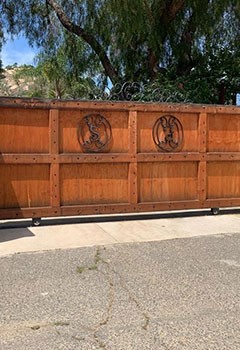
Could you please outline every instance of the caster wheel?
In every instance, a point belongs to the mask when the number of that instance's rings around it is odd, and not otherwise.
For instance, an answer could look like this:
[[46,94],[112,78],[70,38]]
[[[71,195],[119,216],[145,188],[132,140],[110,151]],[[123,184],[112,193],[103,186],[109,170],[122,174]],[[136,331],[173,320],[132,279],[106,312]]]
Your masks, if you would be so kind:
[[214,215],[218,215],[219,213],[219,208],[211,208],[211,213]]
[[41,224],[41,218],[33,218],[32,221],[32,226],[40,226]]

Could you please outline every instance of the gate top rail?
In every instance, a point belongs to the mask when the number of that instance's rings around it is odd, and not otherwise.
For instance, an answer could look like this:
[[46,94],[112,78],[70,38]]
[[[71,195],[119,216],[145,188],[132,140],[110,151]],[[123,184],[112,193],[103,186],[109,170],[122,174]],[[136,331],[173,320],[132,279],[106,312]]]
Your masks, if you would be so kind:
[[20,108],[43,109],[77,109],[81,108],[83,109],[108,110],[131,111],[129,110],[142,111],[170,112],[199,113],[205,111],[209,113],[216,113],[220,114],[223,113],[240,114],[240,106],[230,105],[217,105],[199,104],[177,103],[165,103],[143,102],[114,101],[99,101],[77,100],[42,99],[38,98],[3,97],[0,97],[0,108],[8,107],[11,108]]

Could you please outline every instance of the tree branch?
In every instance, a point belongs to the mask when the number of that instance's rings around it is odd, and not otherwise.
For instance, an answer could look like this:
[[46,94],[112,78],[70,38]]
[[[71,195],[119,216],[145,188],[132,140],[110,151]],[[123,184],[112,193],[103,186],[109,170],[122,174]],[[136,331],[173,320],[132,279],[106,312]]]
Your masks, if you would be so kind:
[[181,38],[179,46],[180,49],[178,55],[179,55],[177,67],[177,74],[180,75],[187,74],[193,68],[196,63],[193,58],[192,55],[192,51],[194,36],[195,33],[197,28],[196,25],[196,20],[195,13],[193,12],[188,20],[181,36]]
[[162,18],[165,24],[167,23],[171,23],[176,17],[179,12],[183,9],[186,2],[186,0],[171,0],[166,2],[166,5],[164,9],[162,14]]
[[87,43],[88,43],[98,56],[104,68],[106,74],[114,85],[119,79],[118,73],[117,73],[109,59],[105,51],[101,45],[96,39],[93,35],[87,32],[81,27],[72,22],[65,12],[63,8],[54,0],[46,0],[50,7],[53,9],[62,25],[70,32],[78,36],[83,39]]
[[[161,40],[163,44],[165,40],[168,32],[168,25],[175,20],[176,17],[179,12],[184,8],[186,1],[187,0],[166,0],[164,6],[159,8],[160,12],[159,24],[162,26],[162,36]],[[148,53],[148,68],[151,80],[155,79],[159,70],[158,64],[159,62],[156,52],[150,47],[149,46]],[[144,2],[145,4],[146,6],[146,2]]]

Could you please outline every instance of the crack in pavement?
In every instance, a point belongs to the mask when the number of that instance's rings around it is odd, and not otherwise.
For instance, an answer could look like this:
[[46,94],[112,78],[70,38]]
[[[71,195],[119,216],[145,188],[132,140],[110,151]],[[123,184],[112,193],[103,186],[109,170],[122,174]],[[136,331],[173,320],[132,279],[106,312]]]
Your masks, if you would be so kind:
[[[130,301],[134,302],[138,310],[143,317],[145,321],[143,325],[142,324],[142,328],[146,331],[148,330],[149,323],[150,321],[150,317],[148,314],[143,308],[141,304],[137,299],[130,291],[126,285],[126,283],[124,280],[124,279],[120,273],[116,271],[113,267],[110,266],[109,262],[105,260],[102,258],[100,249],[99,246],[96,254],[98,257],[98,261],[103,263],[107,265],[110,271],[114,273],[119,279],[121,287],[127,292],[128,296]],[[114,287],[112,281],[112,280],[108,282],[112,284],[112,288]],[[104,325],[108,322],[110,318],[109,317],[106,323],[104,323]],[[112,299],[111,303],[111,307],[112,307],[113,299]]]
[[[111,273],[118,278],[120,285],[127,294],[130,302],[134,303],[138,311],[144,320],[144,324],[140,326],[144,331],[148,331],[150,321],[150,317],[136,297],[129,289],[126,284],[122,275],[118,272],[111,266],[109,262],[102,257],[101,250],[105,250],[105,247],[102,248],[98,247],[97,248],[93,258],[93,264],[89,266],[81,266],[77,268],[77,272],[81,273],[89,271],[97,271],[102,274],[107,281],[109,286],[108,303],[106,311],[103,317],[95,326],[90,327],[80,326],[88,330],[92,335],[93,339],[97,345],[101,348],[107,350],[107,345],[99,337],[98,333],[102,326],[106,326],[110,320],[112,316],[112,309],[115,297],[115,287]],[[106,272],[100,270],[99,267],[100,264],[106,266]]]
[[107,279],[109,287],[109,296],[108,298],[109,300],[106,312],[106,316],[96,325],[90,329],[89,329],[91,332],[93,336],[94,341],[103,349],[107,349],[107,348],[103,341],[99,338],[98,334],[97,334],[101,327],[106,325],[109,321],[111,317],[112,306],[114,301],[115,294],[114,285],[111,277],[109,273],[108,274],[104,272],[99,270],[99,264],[101,263],[108,266],[109,269],[109,263],[104,260],[101,255],[100,247],[97,247],[96,252],[94,256],[94,261],[93,265],[86,267],[77,267],[79,268],[77,270],[81,273],[85,271],[97,270],[100,273]]
[[150,316],[148,314],[143,308],[141,304],[136,297],[136,296],[133,295],[128,288],[124,279],[119,272],[117,272],[112,266],[112,270],[119,278],[120,284],[123,289],[127,292],[130,301],[134,302],[138,310],[145,320],[144,325],[142,325],[142,327],[146,332],[148,329],[149,324],[150,320]]
[[[107,325],[111,317],[111,313],[115,295],[114,285],[111,278],[109,276],[108,278],[108,282],[110,287],[109,292],[109,301],[106,313],[106,317],[101,321],[99,323],[95,328],[93,335],[94,338],[101,348],[106,349],[107,349],[106,345],[100,340],[97,334],[97,333],[101,327]],[[102,274],[106,277],[107,277],[105,273],[102,272]]]

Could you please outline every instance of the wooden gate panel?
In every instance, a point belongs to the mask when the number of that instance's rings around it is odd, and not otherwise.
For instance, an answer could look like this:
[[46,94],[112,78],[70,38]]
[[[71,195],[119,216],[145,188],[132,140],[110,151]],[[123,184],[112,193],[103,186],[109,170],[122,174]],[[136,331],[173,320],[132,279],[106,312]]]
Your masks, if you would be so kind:
[[0,149],[1,153],[49,153],[49,124],[48,111],[38,110],[25,109],[3,108],[1,111],[0,134]]
[[186,114],[182,113],[161,113],[157,112],[153,113],[145,112],[138,112],[138,153],[146,153],[159,152],[156,146],[152,137],[153,127],[156,121],[161,117],[165,115],[173,115],[179,120],[183,127],[184,131],[184,140],[181,151],[184,152],[197,152],[199,149],[199,133],[198,129],[199,119],[199,114],[195,113]]
[[109,123],[111,127],[112,135],[112,140],[109,149],[111,149],[111,153],[121,153],[128,152],[128,132],[129,134],[128,125],[128,112],[124,112],[118,111],[114,113],[104,110],[100,112],[96,111],[82,110],[75,110],[65,111],[65,110],[60,112],[60,153],[84,153],[78,141],[78,138],[76,137],[79,124],[83,118],[89,115],[94,114],[99,114],[105,117]]
[[138,176],[139,180],[139,202],[153,202],[193,200],[198,200],[198,189],[197,185],[198,181],[198,162],[168,162],[150,163],[140,163],[139,166]]
[[30,164],[25,165],[1,164],[0,167],[0,208],[6,209],[9,208],[26,208],[50,206],[50,169],[49,165],[41,164],[42,165]]
[[[0,218],[11,218],[131,212],[217,207],[222,206],[240,206],[240,108],[211,106],[119,103],[69,101],[55,101],[0,98]],[[100,127],[92,120],[85,124],[84,141],[79,136],[79,124],[84,117],[99,114],[105,118]],[[170,115],[176,118],[178,125],[165,131],[162,123],[155,129],[156,121],[165,116]],[[101,147],[105,140],[99,132],[102,126],[101,132],[109,137],[107,147]],[[161,142],[157,144],[153,141],[157,133],[161,133]],[[183,140],[176,148],[174,142],[179,141],[177,134],[179,130]],[[171,141],[171,147],[163,148]]]
[[220,161],[218,162],[211,162],[207,164],[207,175],[208,173],[207,182],[207,199],[226,198],[240,198],[240,162],[224,162]]
[[234,115],[226,113],[227,114],[209,114],[208,117],[208,149],[207,147],[208,152],[240,152],[240,120],[239,115]]
[[80,205],[89,204],[128,203],[128,164],[124,163],[114,164],[103,163],[101,164],[64,164],[60,166],[61,189],[61,205]]

